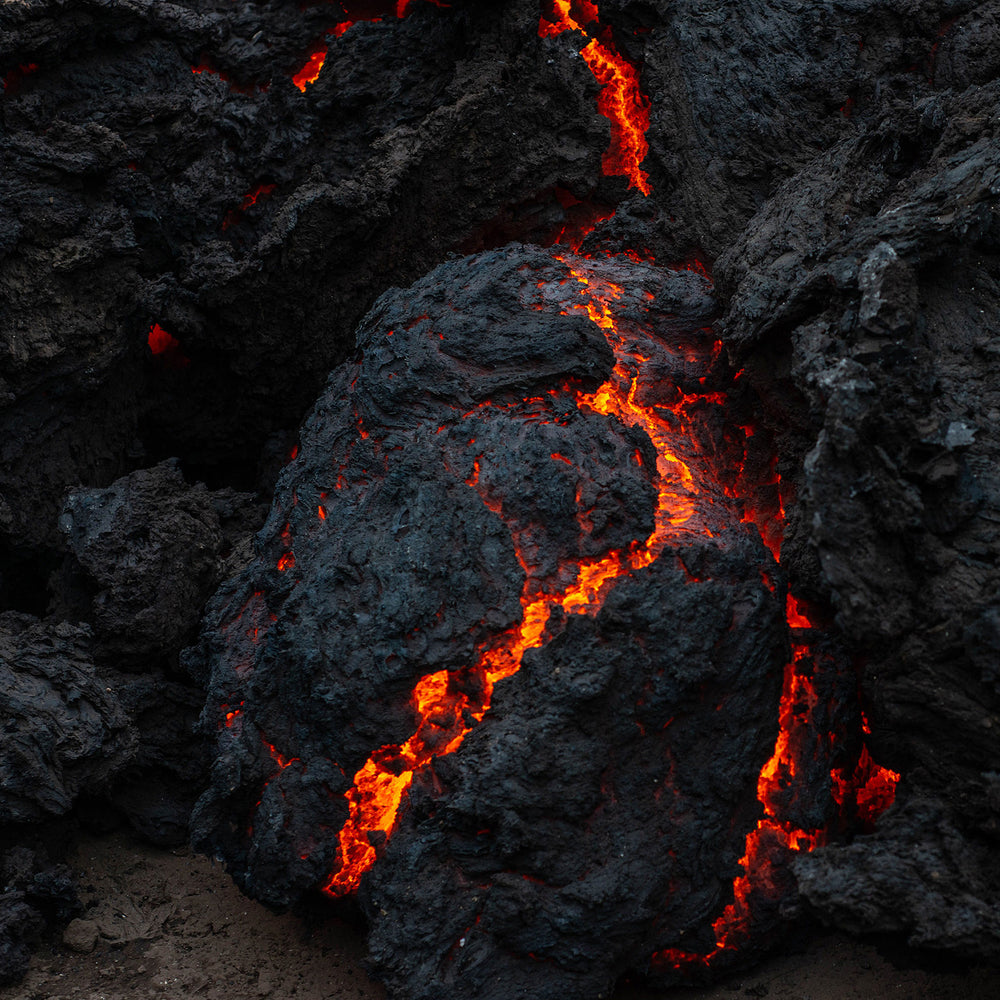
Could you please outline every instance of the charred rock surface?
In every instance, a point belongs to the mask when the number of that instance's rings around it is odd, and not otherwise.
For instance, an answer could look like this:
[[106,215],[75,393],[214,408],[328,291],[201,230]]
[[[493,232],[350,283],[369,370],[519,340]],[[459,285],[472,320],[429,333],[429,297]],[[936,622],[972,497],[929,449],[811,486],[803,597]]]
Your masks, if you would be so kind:
[[[616,211],[583,244],[584,250],[651,251],[662,261],[717,258],[724,340],[744,373],[733,401],[755,428],[758,466],[779,453],[772,500],[789,514],[782,561],[798,593],[837,614],[827,626],[856,658],[875,757],[904,774],[899,808],[871,838],[802,857],[796,868],[813,911],[852,930],[896,928],[922,946],[995,956],[998,708],[997,453],[997,74],[1000,52],[995,0],[819,0],[806,4],[750,2],[710,9],[692,0],[601,0],[599,14],[648,95],[648,199],[599,172],[610,133],[578,31],[539,33],[539,14],[555,17],[551,3],[410,3],[402,20],[389,4],[121,0],[0,4],[0,607],[55,615],[93,623],[101,674],[142,732],[138,769],[122,773],[120,803],[137,826],[163,842],[178,837],[201,763],[184,753],[196,697],[186,679],[168,670],[206,592],[230,574],[209,620],[228,626],[190,659],[207,684],[210,664],[231,663],[239,681],[231,690],[213,673],[213,720],[233,738],[200,821],[254,892],[282,906],[322,876],[356,763],[382,738],[407,739],[415,672],[454,669],[522,613],[520,542],[466,487],[471,458],[445,431],[452,478],[431,483],[442,449],[418,439],[413,422],[464,391],[469,408],[495,393],[542,392],[569,376],[597,381],[613,361],[593,332],[555,342],[577,353],[575,368],[557,353],[477,355],[487,323],[451,330],[454,354],[443,366],[405,331],[333,376],[307,433],[324,443],[289,469],[255,569],[246,572],[248,503],[237,490],[270,490],[300,422],[333,366],[352,356],[356,323],[386,287],[415,280],[449,255],[521,240],[545,243]],[[589,462],[592,551],[576,550],[581,533],[523,536],[540,556],[582,558],[642,536],[652,480],[627,464],[637,434],[622,430],[613,451]],[[71,557],[58,524],[67,488],[82,496],[172,455],[218,492],[189,494],[163,466],[119,482],[105,496],[150,512],[172,510],[215,555],[150,550],[140,531],[119,543],[76,501]],[[448,772],[489,738],[487,724],[443,762],[432,796],[422,775],[383,864],[416,843],[413,864],[442,850],[416,818],[445,792],[463,817],[472,771]],[[354,498],[328,580],[300,578],[288,561],[283,524],[308,565],[321,490]],[[575,617],[500,688],[512,715],[531,713],[513,693],[542,676],[559,643],[605,642],[610,604],[595,619]],[[313,673],[335,661],[346,693],[339,703],[321,688],[322,719],[264,707],[309,701],[279,675],[284,646]],[[54,633],[52,677],[69,677],[91,661],[75,625],[11,623],[18,635]],[[576,500],[557,477],[542,475],[514,515],[554,526]],[[466,610],[410,635],[447,588],[425,568],[447,566]],[[416,954],[394,967],[386,952],[395,933],[376,916],[373,943],[390,978],[427,968]],[[403,435],[408,465],[362,436],[345,399],[386,436]],[[589,952],[581,982],[595,983],[626,960],[616,944]],[[478,554],[460,565],[440,542],[463,534]],[[288,849],[307,829],[326,845],[296,862]],[[489,930],[489,956],[508,948],[501,918],[482,916]],[[143,601],[127,594],[125,567],[141,555]],[[315,760],[308,777],[287,763],[302,739]],[[381,578],[400,578],[414,607],[396,606]],[[417,541],[403,506],[436,526]],[[364,604],[359,618],[335,610],[343,593]],[[531,344],[536,325],[500,310]],[[339,726],[335,748],[314,735],[331,720]],[[320,486],[293,502],[305,469]],[[400,541],[415,546],[405,574],[397,562]],[[514,504],[482,464],[482,485]],[[265,782],[256,834],[244,829]],[[162,658],[154,673],[122,675],[150,658]],[[399,883],[375,873],[380,892],[393,899]],[[535,470],[539,456],[518,446],[514,458]],[[389,693],[381,707],[369,705],[370,682]],[[310,611],[303,591],[331,593]],[[652,946],[679,948],[667,928]]]
[[[27,557],[56,540],[55,515],[65,486],[104,485],[142,461],[180,454],[186,463],[244,485],[268,435],[291,430],[314,400],[330,368],[348,355],[357,321],[386,286],[411,282],[454,249],[545,237],[566,221],[565,193],[612,207],[626,194],[621,178],[600,178],[600,153],[608,145],[608,122],[595,112],[596,83],[579,55],[584,40],[577,31],[540,39],[537,0],[440,7],[418,0],[397,20],[392,5],[252,3],[227,0],[86,4],[69,14],[56,0],[35,0],[0,12],[0,68],[5,74],[3,212],[4,458],[0,520],[10,561],[24,575],[38,562]],[[866,121],[946,87],[956,90],[985,79],[995,57],[981,30],[991,24],[990,4],[903,1],[879,5],[819,2],[791,12],[780,5],[751,3],[709,14],[697,3],[602,3],[602,23],[614,26],[618,47],[639,66],[650,105],[648,170],[654,195],[643,207],[633,194],[628,205],[650,225],[641,239],[672,260],[699,248],[713,258],[729,246],[778,185]],[[176,355],[150,357],[144,341],[154,321],[179,342]]]
[[35,837],[33,848],[21,845],[12,847],[0,840],[0,985],[18,982],[26,970],[32,947],[46,930],[55,925],[64,923],[81,909],[71,871],[64,865],[50,863],[46,850]]
[[[665,559],[615,589],[595,618],[570,615],[562,632],[542,649],[528,651],[521,670],[497,691],[490,714],[455,754],[442,758],[419,780],[403,818],[361,896],[373,928],[369,942],[371,956],[395,996],[531,997],[607,996],[625,971],[644,970],[654,949],[692,944],[727,903],[745,835],[755,816],[754,783],[769,746],[755,726],[773,736],[774,658],[780,658],[780,625],[748,569],[761,559],[752,537],[727,537],[727,552],[680,548],[676,555],[706,582],[692,585],[682,566]],[[754,610],[735,627],[740,608]]]
[[140,669],[162,662],[181,648],[194,631],[204,603],[220,581],[223,540],[218,513],[204,485],[189,487],[175,461],[123,477],[107,488],[74,492],[68,497],[59,521],[71,555],[63,574],[67,579],[62,591],[71,599],[81,593],[93,595],[79,611],[80,618],[91,622],[103,660]]
[[46,929],[71,917],[76,905],[76,892],[68,869],[53,862],[43,846],[46,824],[67,816],[80,794],[103,792],[135,751],[136,734],[120,701],[94,670],[89,629],[62,622],[41,622],[26,615],[8,612],[0,615],[0,717],[3,721],[3,737],[0,741],[0,985],[17,981],[26,969],[31,948]]
[[5,737],[0,745],[0,822],[5,824],[38,821],[67,813],[80,791],[101,789],[134,752],[136,736],[118,699],[108,690],[94,670],[89,629],[60,622],[43,622],[9,611],[0,618],[0,657],[2,713]]
[[203,484],[188,485],[175,460],[125,476],[106,488],[76,491],[67,497],[59,523],[70,551],[54,581],[51,613],[89,623],[101,679],[113,690],[139,738],[135,754],[107,791],[107,800],[122,811],[136,830],[156,844],[174,844],[186,841],[188,818],[195,799],[207,780],[207,746],[193,734],[205,695],[178,667],[179,649],[193,638],[205,603],[224,576],[241,568],[249,558],[249,540],[264,518],[252,495],[226,490],[209,492]]
[[[779,454],[806,453],[802,467],[781,467],[799,489],[783,560],[792,575],[832,602],[838,627],[864,662],[863,681],[877,758],[905,775],[900,802],[912,801],[862,844],[820,852],[797,863],[806,897],[825,917],[853,930],[904,930],[919,946],[996,955],[998,873],[993,858],[1000,829],[995,775],[1000,765],[995,731],[1000,722],[996,664],[998,607],[997,521],[1000,516],[1000,400],[995,379],[1000,302],[996,202],[1000,171],[995,130],[1000,92],[993,83],[889,113],[830,151],[784,187],[721,262],[717,273],[732,294],[723,334],[767,399],[784,401],[766,416],[779,433]],[[962,864],[955,863],[957,838],[964,844]]]
[[[176,454],[195,466],[243,483],[269,433],[293,428],[314,399],[331,367],[350,353],[355,325],[377,295],[394,282],[408,283],[503,210],[516,228],[546,228],[564,214],[552,192],[557,182],[585,195],[595,186],[606,128],[592,110],[594,82],[580,60],[550,59],[537,36],[534,3],[466,5],[447,11],[419,1],[404,20],[360,21],[341,37],[323,34],[348,18],[337,5],[256,4],[193,0],[179,4],[88,4],[68,15],[62,3],[6,4],[0,16],[0,65],[9,76],[0,104],[4,125],[3,229],[4,453],[0,523],[11,558],[54,542],[56,513],[65,486],[104,486],[146,455],[156,459]],[[321,42],[330,49],[323,73],[303,93],[292,80]],[[154,321],[180,344],[152,358],[145,342]],[[543,217],[520,222],[511,205]]]
[[[210,608],[203,640],[190,665],[210,677],[205,726],[219,734],[212,784],[193,820],[196,843],[223,856],[246,892],[280,907],[322,883],[335,896],[357,881],[373,926],[372,955],[396,996],[510,996],[529,986],[534,997],[603,991],[626,969],[644,966],[653,948],[680,944],[721,910],[757,808],[755,777],[773,746],[780,667],[785,657],[782,604],[761,574],[778,568],[709,470],[702,450],[731,448],[712,392],[711,343],[703,329],[712,307],[703,278],[622,260],[600,263],[516,248],[443,265],[408,290],[384,294],[359,331],[360,360],[335,375],[303,430],[299,456],[285,471],[253,565],[224,587]],[[645,379],[627,398],[696,409],[688,451],[659,463],[687,462],[704,489],[694,500],[653,488],[658,455],[646,432],[595,408],[616,364],[604,329],[613,322],[590,295],[602,286],[621,311],[613,325]],[[414,779],[398,821],[361,834],[359,855],[344,838],[362,798],[351,779],[406,744],[398,765],[386,764],[386,780],[409,767]],[[574,603],[564,595],[588,566],[619,566],[668,524],[677,521],[659,557]],[[543,608],[520,670],[489,670]]]

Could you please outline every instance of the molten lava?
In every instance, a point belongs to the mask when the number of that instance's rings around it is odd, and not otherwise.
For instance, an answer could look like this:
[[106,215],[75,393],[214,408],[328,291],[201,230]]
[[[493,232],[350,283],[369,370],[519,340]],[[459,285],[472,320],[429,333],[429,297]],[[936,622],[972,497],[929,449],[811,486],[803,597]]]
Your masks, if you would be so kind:
[[[495,684],[518,671],[526,650],[544,645],[547,624],[556,607],[570,614],[596,614],[614,581],[654,562],[679,530],[703,530],[691,525],[701,484],[677,453],[684,449],[689,409],[709,396],[684,395],[671,407],[642,406],[637,400],[637,382],[647,359],[619,329],[613,306],[623,290],[610,282],[599,282],[581,269],[569,268],[569,276],[580,285],[581,302],[573,305],[602,330],[617,358],[611,377],[594,392],[574,391],[576,407],[616,418],[647,433],[657,451],[655,528],[644,541],[635,540],[627,550],[617,550],[561,568],[557,579],[542,578],[533,568],[513,531],[516,552],[525,574],[521,624],[480,649],[478,660],[467,673],[476,679],[475,684],[461,671],[459,677],[446,670],[421,678],[409,702],[420,721],[416,733],[401,746],[387,746],[374,753],[357,772],[347,798],[350,816],[340,832],[337,866],[322,888],[333,897],[353,893],[377,857],[370,835],[376,831],[391,837],[399,808],[417,770],[426,767],[434,758],[456,751],[471,730],[465,719],[481,721],[489,709]],[[482,457],[475,459],[467,484],[478,491],[488,508],[504,518],[504,504],[481,483]],[[530,413],[547,404],[540,396],[526,399]],[[476,410],[463,415],[462,420],[474,416]]]
[[[589,272],[586,263],[560,259],[579,296],[562,314],[580,313],[602,331],[616,359],[608,379],[590,392],[571,384],[517,401],[488,402],[454,418],[453,424],[472,420],[486,407],[505,407],[515,419],[556,422],[554,400],[643,432],[655,451],[655,470],[649,470],[656,492],[653,528],[647,537],[594,557],[569,559],[548,575],[532,564],[530,548],[499,491],[492,489],[488,455],[475,455],[460,476],[510,531],[523,574],[520,624],[482,644],[467,667],[426,674],[416,684],[408,700],[417,724],[407,740],[376,749],[356,772],[345,796],[349,816],[337,836],[336,858],[322,888],[330,897],[352,894],[378,857],[377,845],[392,837],[399,812],[416,775],[438,758],[454,752],[490,709],[495,685],[519,671],[526,652],[549,642],[549,623],[570,614],[595,615],[616,582],[650,565],[685,532],[713,536],[701,512],[727,494],[735,503],[749,493],[743,521],[754,525],[777,561],[785,527],[776,457],[759,476],[723,476],[699,450],[694,429],[698,412],[727,403],[719,392],[675,392],[670,403],[661,391],[655,404],[646,401],[646,389],[664,382],[635,333],[635,302],[623,308],[624,289]],[[789,594],[785,611],[793,639],[791,659],[785,668],[774,751],[756,779],[760,818],[746,836],[740,875],[733,881],[732,898],[711,925],[715,946],[699,952],[665,948],[652,957],[654,965],[679,969],[711,965],[720,954],[737,949],[750,935],[756,899],[778,900],[788,892],[788,857],[824,844],[832,831],[826,826],[803,830],[787,817],[788,792],[806,780],[806,763],[815,761],[815,732],[823,729],[823,702],[815,685],[814,617],[806,603]],[[611,143],[603,158],[604,174],[627,177],[629,186],[649,194],[648,174],[640,168],[648,151],[649,99],[640,91],[638,69],[616,51],[611,30],[600,23],[597,5],[589,0],[552,0],[537,29],[542,38],[578,31],[588,39],[580,54],[601,86],[597,108],[611,123]],[[863,746],[850,765],[829,770],[830,802],[867,829],[892,802],[898,775],[875,764]],[[356,21],[406,16],[413,0],[393,4],[346,4],[348,18],[327,33],[341,36]],[[302,91],[321,74],[327,48],[319,44],[293,80]],[[294,578],[295,560],[287,524],[276,569]],[[593,534],[590,512],[582,508],[578,494],[576,522],[582,534]],[[224,707],[224,729],[240,724],[242,708]],[[274,186],[257,187],[234,213],[242,213]],[[281,771],[299,758],[286,758],[265,741],[269,755]],[[744,427],[744,471],[754,428]],[[333,509],[318,504],[315,518],[325,523]],[[551,452],[552,461],[574,464],[559,452]],[[695,348],[685,362],[705,360]],[[688,268],[706,274],[703,264],[694,260]],[[761,570],[772,593],[779,586]],[[722,349],[717,340],[711,348],[712,361]],[[648,466],[637,449],[636,467]],[[343,465],[335,489],[344,487]],[[359,438],[370,437],[359,421]]]
[[580,53],[602,89],[598,97],[598,111],[611,122],[611,143],[603,158],[602,171],[609,176],[625,176],[631,186],[647,196],[651,191],[647,172],[640,169],[649,149],[645,138],[650,119],[650,101],[640,88],[638,70],[616,50],[610,29],[600,25],[597,5],[589,0],[553,0],[550,14],[541,16],[538,31],[540,38],[551,37],[567,31],[578,31],[591,39]]
[[[750,936],[756,900],[780,901],[790,891],[787,858],[795,852],[809,851],[828,842],[829,828],[801,829],[784,816],[788,792],[805,791],[806,767],[819,753],[814,734],[822,729],[822,705],[812,677],[817,656],[809,645],[793,642],[791,661],[786,665],[779,705],[779,729],[773,753],[759,773],[757,790],[763,816],[747,835],[744,854],[739,863],[744,872],[733,882],[733,898],[712,925],[716,947],[705,954],[665,948],[652,956],[653,966],[679,969],[710,966],[720,954],[737,950]],[[848,775],[837,769],[832,770],[830,794],[840,817],[852,819],[869,833],[878,817],[893,803],[899,774],[875,764],[864,746],[856,764]],[[778,500],[778,520],[758,508],[757,517],[762,536],[778,561],[785,513]],[[790,631],[816,628],[804,602],[787,593],[786,616]],[[833,743],[838,735],[826,732],[823,737]],[[743,428],[748,440],[753,434],[752,428]],[[779,481],[772,462],[772,478]]]
[[325,44],[320,43],[309,53],[305,65],[292,75],[292,82],[300,91],[305,92],[307,85],[313,83],[318,79],[327,55],[327,48]]
[[239,207],[229,210],[223,220],[221,229],[226,230],[240,222],[247,211],[261,200],[269,197],[276,189],[276,183],[262,183],[255,187],[244,196]]
[[[346,0],[340,4],[347,16],[347,20],[338,23],[325,32],[326,36],[341,37],[358,22],[377,23],[394,14],[397,19],[402,19],[409,14],[416,0],[353,0]],[[304,93],[307,86],[317,80],[324,65],[328,50],[327,43],[320,41],[310,51],[303,66],[291,76],[293,83]],[[439,0],[426,0],[439,7],[446,8],[450,5]]]

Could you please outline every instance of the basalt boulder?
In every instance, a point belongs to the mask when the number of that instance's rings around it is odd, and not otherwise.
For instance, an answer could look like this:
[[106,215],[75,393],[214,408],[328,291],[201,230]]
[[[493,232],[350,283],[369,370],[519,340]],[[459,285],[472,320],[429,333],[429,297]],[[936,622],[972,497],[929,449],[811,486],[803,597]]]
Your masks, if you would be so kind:
[[[719,390],[730,377],[705,327],[714,307],[704,278],[618,258],[591,261],[514,247],[445,264],[409,289],[385,294],[358,330],[359,360],[336,372],[303,428],[298,456],[285,470],[253,564],[223,587],[208,610],[202,640],[185,662],[209,684],[203,725],[218,738],[212,781],[192,820],[197,845],[223,858],[245,892],[281,908],[320,886],[339,896],[356,886],[372,925],[372,956],[397,997],[508,997],[528,988],[537,997],[606,991],[625,969],[644,967],[655,948],[712,944],[710,925],[730,897],[746,835],[759,812],[755,777],[774,746],[780,678],[787,648],[779,569],[715,471],[737,456]],[[412,770],[399,813],[344,846],[360,797],[351,786],[384,760],[384,781]],[[601,406],[628,368],[639,381],[619,398],[667,416],[650,432]],[[540,622],[516,669],[493,681],[489,670],[527,636],[534,614]],[[571,600],[576,575],[604,565],[612,578]],[[701,492],[664,494],[662,483],[680,464]],[[664,543],[645,564],[639,556],[660,532]],[[363,855],[372,874],[348,870]]]

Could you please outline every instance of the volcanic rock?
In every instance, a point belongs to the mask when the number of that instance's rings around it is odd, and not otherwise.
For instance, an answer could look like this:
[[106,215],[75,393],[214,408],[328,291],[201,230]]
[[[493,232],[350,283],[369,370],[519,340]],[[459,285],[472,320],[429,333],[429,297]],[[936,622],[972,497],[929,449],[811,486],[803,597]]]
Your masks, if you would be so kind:
[[96,791],[107,786],[111,778],[135,752],[135,734],[117,697],[97,676],[90,651],[90,629],[61,622],[43,622],[10,611],[0,616],[0,715],[4,720],[4,738],[0,746],[0,824],[27,823],[65,814],[82,791]]
[[[395,281],[407,283],[503,213],[516,234],[558,226],[565,215],[554,193],[557,183],[585,197],[596,186],[607,124],[592,112],[594,80],[568,45],[555,60],[538,38],[534,3],[458,5],[448,11],[420,0],[403,20],[359,21],[341,38],[323,34],[347,19],[338,5],[255,4],[193,0],[170,5],[113,1],[67,11],[62,3],[43,1],[0,9],[0,67],[13,73],[0,101],[4,121],[0,285],[4,307],[0,429],[5,449],[0,471],[0,528],[10,568],[34,577],[38,553],[56,542],[56,515],[65,487],[104,486],[140,461],[176,455],[222,482],[244,485],[267,436],[295,425],[315,399],[331,367],[350,353],[355,325],[378,294]],[[293,81],[321,38],[329,48],[323,73],[302,93]],[[152,324],[160,324],[177,348],[154,354],[147,345]],[[27,595],[4,574],[10,598],[26,608]],[[455,198],[454,177],[462,177],[463,197]]]
[[[114,691],[139,737],[136,752],[108,790],[108,798],[139,833],[157,845],[175,845],[187,841],[190,810],[207,780],[207,747],[193,734],[205,695],[177,667],[178,650],[192,637],[206,601],[225,574],[239,570],[247,560],[250,537],[263,518],[253,495],[227,490],[209,492],[203,484],[186,484],[176,459],[124,476],[105,489],[80,490],[68,495],[59,523],[70,551],[53,583],[54,595],[50,611],[89,622],[103,681]],[[87,815],[93,817],[96,811],[87,803]]]
[[[363,835],[358,847],[375,861],[371,877],[361,880],[361,902],[373,922],[372,955],[396,996],[510,996],[519,982],[539,997],[605,991],[623,970],[643,966],[654,948],[696,939],[722,907],[757,808],[755,776],[773,746],[780,663],[784,662],[783,605],[762,576],[779,570],[717,481],[711,464],[732,447],[710,388],[724,375],[711,369],[712,341],[703,331],[713,305],[703,278],[618,259],[596,262],[516,247],[443,265],[408,290],[386,292],[359,329],[359,361],[335,373],[303,429],[298,457],[285,470],[253,565],[223,587],[210,606],[200,647],[188,662],[210,680],[204,725],[219,736],[212,785],[192,819],[196,844],[223,857],[244,891],[282,908],[322,883],[335,896],[355,881],[339,831],[348,819],[352,775],[410,739],[427,745],[433,761],[416,772],[397,824]],[[620,335],[618,366],[638,365],[642,374],[629,399],[677,410],[675,457],[659,457],[644,429],[594,409],[615,364],[605,327]],[[603,558],[616,567],[663,521],[658,502],[683,526],[666,533],[665,551],[574,612],[530,593],[562,588]],[[518,634],[539,604],[545,631],[525,651],[520,670],[493,685],[482,672],[497,642]],[[655,490],[649,475],[681,460],[705,490],[695,502]],[[418,693],[436,677],[444,692],[421,724]]]
[[[612,362],[581,316],[578,365],[532,347],[534,354],[476,359],[475,344],[410,378],[410,330],[352,360],[355,327],[382,292],[408,284],[456,252],[570,238],[572,211],[585,221],[615,212],[583,242],[583,250],[650,253],[661,261],[718,264],[720,333],[742,377],[724,388],[742,425],[750,429],[744,480],[788,513],[782,560],[796,591],[816,607],[848,679],[858,670],[874,758],[902,774],[898,812],[874,836],[799,859],[803,891],[819,916],[854,930],[895,928],[923,947],[995,955],[995,876],[988,870],[999,830],[997,70],[1000,64],[995,0],[831,0],[789,6],[755,1],[710,8],[693,0],[600,0],[600,23],[636,70],[650,117],[647,199],[619,176],[599,177],[610,124],[595,106],[599,87],[581,57],[581,32],[538,35],[549,2],[411,3],[404,18],[364,21],[355,4],[250,3],[249,0],[0,3],[0,607],[43,615],[52,589],[61,625],[13,619],[9,656],[49,636],[53,675],[28,667],[64,725],[69,682],[82,672],[88,700],[102,691],[77,621],[91,620],[108,681],[142,728],[142,766],[120,786],[120,801],[139,828],[166,840],[180,836],[201,750],[185,759],[198,694],[171,666],[217,579],[238,574],[223,587],[191,663],[206,684],[214,669],[207,729],[222,727],[224,773],[203,805],[202,829],[250,887],[276,904],[318,883],[354,769],[382,739],[406,739],[415,720],[407,701],[419,669],[453,670],[519,615],[522,573],[511,534],[463,481],[475,478],[466,450],[453,451],[447,490],[440,477],[441,449],[407,438],[405,470],[374,447],[375,434],[413,432],[411,403],[431,418],[479,370],[485,394],[547,392],[569,373],[594,385]],[[198,491],[171,484],[173,474],[144,471],[136,495],[151,518],[162,500],[199,523],[191,536],[213,551],[151,555],[141,537],[81,531],[68,565],[58,518],[67,494],[105,489],[137,469],[177,455],[188,479],[208,482],[220,530]],[[592,482],[594,551],[643,537],[652,480],[627,464],[613,475],[603,464],[649,447],[634,430],[616,429],[612,452],[573,457]],[[296,430],[335,364],[352,363],[334,377],[307,433],[323,439],[288,472],[253,570],[243,572],[250,555],[236,494],[255,487],[269,494]],[[314,528],[342,466],[355,518],[340,551],[324,617],[302,522]],[[546,558],[590,557],[558,527],[576,492],[553,474],[544,457],[516,450],[546,516],[535,543]],[[596,617],[571,616],[501,684],[495,702],[522,719],[531,709],[513,695],[563,643],[603,642],[614,595]],[[103,784],[101,746],[124,746],[126,727],[111,700],[96,710],[115,720],[107,741],[86,727],[85,761],[61,791],[53,771],[42,797],[61,812],[78,789]],[[308,660],[309,642],[338,665],[341,704],[321,686],[318,712],[299,688],[287,693],[276,664]],[[427,825],[423,774],[369,884],[391,898],[390,863]],[[261,788],[302,739],[315,769],[308,778],[289,764],[260,801],[269,833],[244,830]],[[473,771],[449,772],[488,737],[489,719],[435,768],[459,789],[474,788]],[[446,586],[424,567],[447,567],[462,615],[446,605],[441,623],[410,636]],[[320,814],[329,827],[314,861],[287,861]],[[144,598],[135,604],[122,587],[128,567],[142,553]],[[481,483],[512,504],[514,486],[483,463]],[[617,943],[593,954],[587,977],[623,961]],[[49,767],[19,715],[15,746]],[[400,544],[415,546],[409,571],[395,590]],[[371,424],[362,439],[345,401],[354,399]],[[650,587],[671,588],[659,562],[644,570]],[[402,950],[392,977],[424,966]],[[230,685],[218,665],[254,666]],[[295,83],[306,65],[325,60],[312,83]],[[430,800],[444,804],[453,786],[434,787]],[[335,747],[315,735],[335,722]],[[479,547],[457,553],[461,530]],[[486,368],[509,366],[488,386]],[[373,944],[394,939],[379,923]]]
[[99,937],[99,928],[94,921],[77,918],[71,921],[67,926],[63,934],[63,944],[75,952],[82,954],[88,954],[93,951]]
[[902,774],[899,816],[889,815],[874,836],[847,847],[830,847],[798,862],[805,895],[822,917],[850,930],[903,930],[916,946],[990,957],[997,955],[999,916],[995,858],[1000,821],[995,775],[1000,768],[1000,695],[996,666],[999,576],[996,525],[1000,519],[1000,397],[994,370],[1000,343],[1000,263],[996,203],[1000,174],[997,134],[1000,88],[994,83],[887,113],[827,153],[782,188],[717,266],[720,280],[731,296],[722,336],[770,406],[762,412],[782,456],[806,453],[800,468],[785,457],[778,468],[798,489],[782,562],[807,591],[831,602],[839,631],[864,664],[862,682],[876,759]]
[[196,626],[206,599],[219,583],[223,541],[218,514],[204,485],[188,487],[176,462],[166,462],[121,478],[108,488],[76,491],[67,498],[59,523],[73,557],[65,571],[71,578],[65,589],[87,592],[91,599],[80,609],[80,617],[91,622],[102,658],[117,665],[147,667],[167,659],[183,645]]

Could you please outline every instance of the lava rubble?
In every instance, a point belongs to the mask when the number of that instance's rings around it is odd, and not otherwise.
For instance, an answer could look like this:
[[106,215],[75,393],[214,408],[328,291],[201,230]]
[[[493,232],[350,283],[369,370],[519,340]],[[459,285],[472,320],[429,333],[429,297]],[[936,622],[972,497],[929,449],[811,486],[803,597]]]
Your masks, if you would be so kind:
[[[281,906],[314,887],[358,898],[372,920],[372,959],[395,991],[464,990],[498,976],[514,991],[602,990],[625,968],[664,984],[749,960],[788,924],[811,914],[853,932],[892,932],[916,947],[979,960],[1000,958],[997,867],[998,460],[996,175],[999,38],[991,3],[865,7],[738,5],[709,18],[697,0],[279,3],[214,0],[91,4],[69,13],[55,0],[0,9],[2,379],[0,383],[0,586],[6,741],[0,748],[0,848],[8,890],[0,900],[0,980],[19,977],[44,922],[73,912],[72,882],[47,851],[72,824],[119,814],[156,844],[186,839],[192,797],[210,783],[195,822],[206,845],[223,853],[248,891]],[[360,362],[353,331],[380,293],[408,285],[449,257],[511,242],[565,243],[584,255],[524,250],[536,280],[505,274],[502,255],[470,258],[509,307],[489,306],[454,262],[419,315],[394,291],[380,306],[434,326],[447,358],[423,355],[405,326],[370,315]],[[300,422],[334,369],[324,394],[256,547],[252,541]],[[713,686],[739,663],[763,679],[745,707]],[[655,258],[715,273],[717,306],[690,306],[709,286],[649,263]],[[493,351],[496,315],[534,345],[524,356]],[[476,331],[458,352],[448,303],[461,302]],[[706,711],[716,696],[718,747],[688,729]],[[209,593],[224,579],[197,646],[181,658]],[[324,576],[325,529],[343,547]],[[670,790],[669,831],[649,846]],[[750,602],[735,638],[719,629]],[[402,366],[415,350],[424,367],[409,380]],[[190,730],[211,679],[201,733]],[[745,756],[726,763],[733,732]],[[694,861],[687,835],[707,837]]]
[[[755,524],[781,518],[764,500],[747,508],[748,431],[729,422],[725,390],[733,377],[708,326],[714,307],[709,281],[692,271],[668,271],[624,257],[586,258],[516,247],[444,265],[409,289],[383,295],[359,331],[360,361],[336,373],[303,430],[300,449],[283,474],[257,560],[212,601],[198,668],[211,677],[206,724],[219,734],[212,788],[197,806],[192,826],[201,849],[223,856],[245,892],[284,908],[316,886],[335,898],[357,892],[372,923],[371,952],[397,995],[509,996],[512,980],[544,997],[571,988],[597,995],[628,969],[671,979],[762,946],[775,921],[748,908],[756,893],[774,910],[788,892],[787,854],[819,844],[840,815],[830,771],[842,769],[840,805],[876,780],[892,782],[880,768],[856,774],[848,729],[858,719],[856,683],[832,657],[824,679],[800,643],[787,673],[778,750],[774,742],[787,628],[782,574]],[[795,704],[813,682],[823,688],[837,721]],[[792,623],[810,627],[795,603]]]

